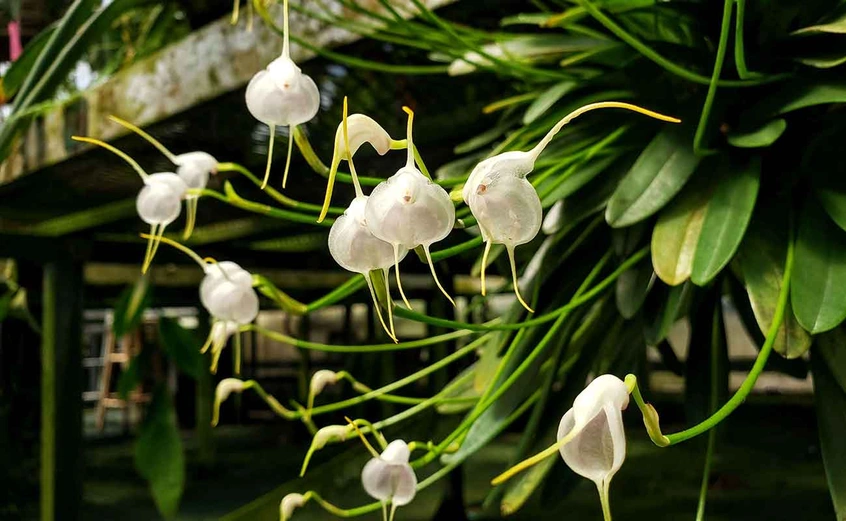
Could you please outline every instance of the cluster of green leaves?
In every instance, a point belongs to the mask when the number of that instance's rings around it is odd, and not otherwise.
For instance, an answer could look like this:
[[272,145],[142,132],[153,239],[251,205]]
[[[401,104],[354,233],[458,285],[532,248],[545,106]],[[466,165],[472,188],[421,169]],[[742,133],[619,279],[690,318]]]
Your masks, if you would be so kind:
[[[685,125],[672,128],[624,114],[592,114],[568,126],[541,158],[531,178],[546,209],[558,206],[561,230],[545,239],[554,248],[570,244],[582,229],[588,251],[569,257],[544,252],[541,238],[534,242],[533,255],[542,254],[541,277],[563,272],[565,282],[590,269],[601,251],[612,243],[618,259],[646,247],[652,254],[616,279],[616,309],[607,310],[601,334],[596,340],[608,357],[637,361],[646,345],[659,345],[669,367],[685,375],[694,390],[700,380],[706,388],[699,396],[710,396],[703,366],[694,355],[682,366],[664,343],[671,325],[685,317],[693,323],[730,301],[759,345],[771,325],[782,283],[789,240],[795,243],[795,262],[786,316],[776,333],[774,348],[785,360],[771,366],[797,376],[807,375],[806,354],[812,348],[824,458],[839,519],[846,515],[846,446],[842,439],[846,362],[842,331],[846,307],[846,189],[838,145],[843,138],[842,103],[846,101],[846,80],[839,66],[846,62],[846,5],[834,0],[763,2],[697,2],[637,0],[553,0],[526,2],[531,11],[503,18],[499,29],[469,27],[447,21],[415,0],[417,19],[408,22],[385,0],[377,13],[344,3],[365,16],[366,21],[333,20],[338,24],[388,42],[428,50],[433,60],[449,63],[449,72],[511,77],[513,91],[488,106],[490,129],[455,149],[463,157],[437,170],[441,183],[460,185],[478,160],[505,150],[528,150],[560,117],[591,101],[622,99],[683,118]],[[477,431],[489,439],[522,398],[509,393],[531,394],[534,388],[517,384],[495,401],[478,419],[465,438],[460,454],[474,449]],[[539,427],[554,430],[559,400],[539,399],[520,448],[522,454]],[[537,466],[504,494],[503,511],[514,511],[549,467]],[[517,333],[518,344],[552,367],[564,367],[555,347],[538,354],[538,330]],[[537,311],[541,315],[556,306],[556,296],[540,293]],[[436,72],[415,66],[396,71],[412,74]],[[499,378],[509,373],[510,365],[499,365]],[[490,347],[497,354],[507,342]],[[704,298],[715,291],[720,298]]]

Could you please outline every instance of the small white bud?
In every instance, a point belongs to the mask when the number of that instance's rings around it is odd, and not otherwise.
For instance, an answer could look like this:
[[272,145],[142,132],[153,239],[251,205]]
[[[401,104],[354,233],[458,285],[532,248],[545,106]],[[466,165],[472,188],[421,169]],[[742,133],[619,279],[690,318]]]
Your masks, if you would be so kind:
[[338,379],[338,373],[328,370],[322,369],[324,370],[318,370],[313,376],[310,385],[310,390],[312,397],[319,395],[327,385],[333,385],[337,383]]
[[221,404],[228,399],[231,393],[235,392],[240,393],[247,387],[246,382],[235,378],[225,378],[219,382],[216,388],[215,395],[213,415],[212,425],[217,425],[219,418],[219,412]]
[[280,504],[280,513],[281,521],[288,521],[291,517],[295,509],[303,507],[307,501],[307,498],[301,494],[297,493],[288,493],[282,500]]
[[331,425],[322,428],[315,433],[312,442],[312,449],[317,450],[321,449],[331,442],[340,442],[345,441],[352,430],[351,425]]

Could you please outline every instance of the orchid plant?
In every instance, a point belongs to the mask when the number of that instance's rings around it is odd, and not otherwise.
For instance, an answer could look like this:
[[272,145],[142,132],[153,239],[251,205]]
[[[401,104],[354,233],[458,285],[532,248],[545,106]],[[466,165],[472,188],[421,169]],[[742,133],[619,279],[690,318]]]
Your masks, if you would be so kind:
[[[664,8],[683,17],[677,2],[572,2],[503,20],[504,27],[535,25],[524,34],[495,33],[445,21],[418,0],[411,0],[417,20],[403,21],[410,13],[383,1],[383,12],[342,1],[374,23],[367,24],[300,6],[304,13],[394,44],[423,47],[439,65],[386,65],[357,60],[349,63],[391,72],[465,74],[495,72],[520,87],[484,108],[501,119],[481,135],[455,148],[467,156],[430,173],[413,139],[414,112],[406,106],[406,139],[396,140],[368,114],[349,114],[346,96],[328,167],[319,160],[301,126],[321,109],[317,85],[291,59],[287,0],[282,28],[276,27],[265,2],[255,0],[256,13],[285,39],[281,56],[255,75],[246,90],[246,110],[270,128],[270,143],[263,181],[239,164],[221,163],[204,152],[175,155],[144,131],[116,117],[112,120],[145,138],[169,158],[177,171],[149,175],[132,158],[100,140],[76,138],[108,149],[125,160],[143,178],[136,205],[140,218],[151,226],[142,270],[146,271],[162,241],[183,251],[205,270],[199,300],[215,321],[205,347],[214,353],[211,371],[230,337],[249,331],[308,350],[349,353],[385,353],[455,343],[455,348],[402,379],[371,388],[346,371],[316,370],[303,404],[285,405],[254,380],[226,378],[216,387],[214,424],[218,424],[220,407],[232,393],[255,392],[280,418],[302,423],[313,435],[300,472],[304,474],[315,451],[360,436],[373,457],[361,468],[361,485],[374,502],[345,509],[312,490],[286,495],[278,507],[283,521],[311,502],[342,518],[382,511],[385,521],[393,520],[399,507],[413,508],[415,495],[449,474],[525,413],[532,414],[508,469],[495,479],[487,503],[513,514],[540,488],[557,455],[577,474],[596,483],[603,519],[611,521],[610,483],[626,459],[623,413],[633,398],[650,438],[659,447],[669,447],[707,433],[709,444],[699,516],[704,508],[715,427],[745,402],[774,350],[793,362],[812,348],[812,334],[821,334],[814,373],[841,402],[843,362],[829,338],[846,316],[846,300],[830,281],[846,282],[845,201],[841,184],[823,175],[804,189],[800,205],[789,190],[775,190],[761,203],[763,150],[781,137],[793,112],[846,99],[833,88],[800,84],[796,92],[779,89],[787,71],[749,71],[744,53],[744,0],[725,0],[714,60],[694,71],[690,62],[713,51],[691,41],[713,41],[698,32],[709,29],[684,18],[685,31],[665,31],[672,47],[687,49],[675,62],[638,37],[635,11],[648,10],[665,29]],[[182,199],[188,204],[185,240],[194,228],[197,201],[206,196],[248,212],[328,229],[329,254],[340,267],[354,274],[346,283],[311,303],[299,302],[261,276],[232,263],[205,259],[163,233],[179,216]],[[492,293],[514,296],[507,313],[488,321],[465,321],[415,312],[402,287],[399,266],[412,250],[426,263],[436,287],[455,305],[439,279],[435,264],[460,255],[472,257],[480,284],[473,306],[489,303],[487,268],[504,253],[503,282]],[[632,355],[656,344],[668,365],[679,364],[667,341],[669,326],[684,316],[692,321],[689,370],[707,372],[709,403],[697,424],[679,432],[664,434],[656,408],[643,399]],[[306,341],[255,325],[260,293],[286,312],[307,315],[366,289],[388,342],[344,346]],[[740,388],[721,406],[718,374],[726,345],[722,320],[725,297],[742,309],[747,330],[759,338],[760,354]],[[285,188],[294,141],[312,169],[327,178],[323,204],[293,200],[269,183],[276,126],[289,126],[288,153],[281,184]],[[466,414],[456,427],[437,440],[387,442],[381,432],[430,411]],[[405,150],[405,165],[388,178],[359,176],[352,158],[366,142],[381,156]],[[318,425],[325,416],[375,399],[409,407],[375,422],[360,418],[343,425]],[[279,206],[246,200],[227,181],[222,192],[206,186],[211,173],[238,172],[263,189]],[[397,391],[460,362],[465,369],[430,397],[403,396]],[[396,316],[452,331],[422,339],[401,340],[394,323]],[[840,32],[834,7],[826,22],[799,28],[788,39]],[[846,483],[841,466],[831,467],[844,445],[829,435],[822,447],[837,484]],[[674,113],[698,113],[696,125],[617,99],[636,99]],[[349,381],[353,397],[321,404],[324,388]],[[335,182],[351,183],[356,196],[343,207],[331,207]],[[713,114],[718,91],[743,114],[738,118]],[[786,163],[813,170],[813,156],[792,157],[785,146]],[[735,71],[729,79],[723,66],[729,46],[734,46]],[[825,134],[809,143],[818,151],[837,145]],[[660,125],[647,119],[599,109],[623,109],[674,125]],[[839,516],[844,514],[846,495],[832,487]],[[391,269],[404,306],[396,306],[391,296]],[[533,256],[520,276],[518,253]],[[365,435],[375,436],[381,450],[370,447]],[[626,63],[618,76],[603,71]],[[681,111],[699,93],[694,109]],[[573,51],[574,37],[586,47]],[[784,218],[779,232],[769,227]],[[345,160],[350,174],[338,171]],[[808,58],[803,66],[822,66]]]

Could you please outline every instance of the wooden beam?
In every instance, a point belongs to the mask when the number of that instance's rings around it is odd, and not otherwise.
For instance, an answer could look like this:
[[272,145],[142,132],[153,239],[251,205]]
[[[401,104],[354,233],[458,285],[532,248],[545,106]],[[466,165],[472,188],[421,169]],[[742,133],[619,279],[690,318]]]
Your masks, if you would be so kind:
[[41,521],[75,521],[79,520],[82,491],[82,379],[82,306],[83,273],[81,263],[68,259],[47,263],[44,270],[43,307],[41,425],[41,470],[40,474],[41,492]]
[[[281,54],[283,39],[257,19],[251,31],[247,29],[247,16],[242,16],[238,24],[232,25],[228,15],[119,72],[104,82],[64,102],[57,102],[55,107],[37,118],[22,135],[9,157],[0,166],[0,185],[64,160],[90,148],[67,138],[72,134],[81,134],[109,141],[129,132],[106,118],[113,114],[141,126],[151,125],[246,85],[254,74]],[[337,47],[361,39],[359,35],[315,19],[293,9],[290,13],[290,25],[297,35],[319,48]],[[344,8],[341,0],[326,0],[327,9],[353,20],[364,17],[360,13]],[[314,53],[292,42],[290,51],[293,58],[298,64],[314,57]],[[395,5],[404,14],[417,12],[410,0],[402,0]],[[423,0],[432,9],[456,0]],[[270,12],[281,26],[282,10],[277,7]],[[367,2],[369,8],[378,8],[375,2]]]

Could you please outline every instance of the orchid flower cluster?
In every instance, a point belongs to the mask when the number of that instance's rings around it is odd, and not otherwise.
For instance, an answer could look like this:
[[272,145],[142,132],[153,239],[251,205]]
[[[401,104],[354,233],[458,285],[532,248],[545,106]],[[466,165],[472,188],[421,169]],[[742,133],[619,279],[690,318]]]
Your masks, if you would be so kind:
[[[431,345],[475,334],[471,327],[420,341],[400,343],[394,325],[389,270],[394,268],[396,287],[407,309],[413,308],[402,287],[398,264],[414,249],[426,260],[436,286],[454,306],[455,302],[438,279],[431,248],[448,237],[457,222],[455,201],[443,187],[431,179],[413,140],[414,111],[407,107],[406,139],[395,141],[375,119],[363,114],[349,114],[345,97],[322,207],[288,199],[268,186],[276,127],[288,127],[289,142],[282,183],[286,187],[296,127],[310,121],[320,109],[320,94],[314,81],[291,60],[288,30],[288,0],[284,0],[284,43],[281,55],[253,77],[246,89],[246,107],[257,120],[268,125],[270,140],[262,189],[285,205],[320,210],[313,223],[325,226],[340,162],[347,161],[356,195],[332,224],[327,237],[330,254],[340,267],[360,275],[367,287],[381,325],[394,344],[362,346],[362,351],[381,351]],[[381,508],[385,521],[393,521],[398,507],[411,503],[417,492],[429,485],[434,477],[418,482],[415,469],[441,455],[460,450],[463,432],[459,429],[439,444],[386,439],[378,432],[432,406],[467,402],[454,394],[468,382],[464,375],[431,398],[417,401],[393,394],[395,390],[479,350],[494,338],[489,330],[468,344],[407,378],[373,390],[346,373],[320,370],[312,378],[306,407],[286,408],[253,380],[223,379],[216,388],[214,424],[218,422],[220,405],[233,393],[253,389],[280,417],[301,420],[315,435],[303,465],[303,474],[313,453],[328,444],[347,441],[356,431],[372,455],[361,471],[361,486],[377,502],[370,506],[346,511],[333,506],[313,491],[287,495],[280,503],[280,516],[283,521],[312,499],[331,512],[353,515]],[[212,318],[211,331],[202,351],[212,350],[211,371],[216,372],[221,353],[231,336],[236,340],[235,375],[240,374],[239,332],[246,329],[311,350],[332,347],[303,341],[251,325],[259,313],[259,299],[255,287],[280,304],[294,301],[275,287],[270,292],[261,278],[233,262],[203,258],[186,246],[164,235],[165,229],[179,217],[184,199],[188,213],[183,239],[188,239],[195,225],[198,198],[209,193],[206,186],[211,175],[226,170],[239,171],[259,183],[249,171],[232,163],[221,163],[204,151],[175,155],[149,134],[127,121],[112,116],[112,120],[146,139],[173,163],[176,171],[148,175],[136,161],[111,145],[95,139],[79,137],[74,139],[98,145],[122,157],[144,181],[137,198],[138,217],[151,226],[142,272],[149,268],[161,241],[185,253],[199,265],[205,274],[199,288],[200,302]],[[459,193],[467,206],[484,244],[480,270],[481,294],[486,295],[486,269],[492,245],[502,245],[507,253],[515,298],[528,312],[535,312],[521,295],[514,249],[535,239],[542,226],[542,204],[536,188],[527,178],[542,153],[561,129],[580,114],[603,108],[621,108],[673,123],[679,120],[627,103],[608,101],[585,105],[559,120],[536,145],[527,151],[507,151],[481,161],[470,171]],[[573,471],[596,483],[606,521],[610,520],[609,485],[625,458],[626,444],[621,415],[636,387],[610,374],[596,377],[574,400],[573,406],[561,419],[556,444],[494,479],[496,485],[557,452]],[[417,404],[411,409],[375,424],[362,420],[317,428],[312,417],[372,399]],[[365,195],[352,158],[366,142],[381,156],[392,150],[406,149],[406,164]],[[315,406],[315,399],[326,387],[347,379],[360,396],[334,404]],[[236,197],[230,185],[226,197],[215,195],[218,199],[249,210],[256,204]],[[322,303],[335,301],[364,286],[351,285]],[[359,425],[376,437],[381,452],[371,447]],[[477,396],[469,398],[471,407],[489,403]],[[419,460],[409,459],[416,448],[427,451]],[[304,313],[315,308],[297,302],[295,308]],[[381,305],[377,294],[383,290],[388,301]],[[475,330],[494,329],[491,322]],[[386,323],[381,310],[383,304],[388,314]]]

